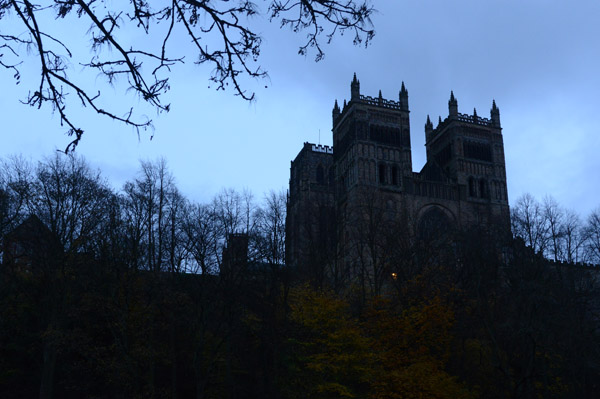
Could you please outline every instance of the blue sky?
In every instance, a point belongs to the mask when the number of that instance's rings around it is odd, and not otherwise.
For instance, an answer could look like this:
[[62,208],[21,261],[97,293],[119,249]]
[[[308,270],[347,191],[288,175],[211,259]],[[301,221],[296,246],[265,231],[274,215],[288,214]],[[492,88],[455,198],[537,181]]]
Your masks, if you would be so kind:
[[[229,91],[215,91],[208,80],[209,67],[194,65],[190,53],[185,64],[176,67],[171,78],[171,90],[164,99],[173,109],[158,116],[125,92],[123,85],[107,86],[99,76],[82,74],[90,88],[101,90],[107,104],[122,107],[138,106],[154,120],[155,131],[139,136],[129,128],[74,107],[70,110],[82,123],[86,132],[77,150],[117,188],[134,177],[140,160],[166,158],[182,192],[192,200],[206,201],[224,187],[249,188],[260,198],[265,191],[287,188],[290,162],[306,141],[320,142],[331,145],[331,110],[335,99],[349,98],[352,73],[357,72],[363,94],[375,96],[381,88],[384,97],[396,99],[403,80],[409,92],[413,169],[419,171],[425,161],[423,126],[427,115],[446,117],[450,90],[454,90],[461,112],[488,116],[493,98],[500,108],[504,137],[510,202],[528,191],[539,199],[551,194],[564,206],[575,209],[583,216],[600,204],[600,133],[597,120],[600,108],[600,23],[600,3],[596,1],[469,1],[461,0],[379,1],[372,2],[378,11],[372,19],[377,36],[368,48],[352,46],[351,35],[339,36],[325,46],[326,58],[316,64],[311,54],[306,57],[296,55],[305,35],[296,35],[258,17],[250,22],[265,38],[259,63],[270,73],[267,80],[246,80],[246,89],[256,92],[256,101],[249,104]],[[34,109],[18,103],[35,84],[37,74],[35,58],[25,56],[22,83],[16,86],[10,72],[0,71],[2,126],[0,156],[20,154],[35,161],[65,147],[69,141],[57,117],[48,108]],[[87,56],[86,25],[50,20],[46,22],[58,35],[79,40],[73,44],[75,51]],[[2,33],[23,31],[14,21],[5,18],[0,29]],[[126,31],[132,41],[151,45],[151,39]],[[186,51],[186,42],[177,42],[177,50]]]

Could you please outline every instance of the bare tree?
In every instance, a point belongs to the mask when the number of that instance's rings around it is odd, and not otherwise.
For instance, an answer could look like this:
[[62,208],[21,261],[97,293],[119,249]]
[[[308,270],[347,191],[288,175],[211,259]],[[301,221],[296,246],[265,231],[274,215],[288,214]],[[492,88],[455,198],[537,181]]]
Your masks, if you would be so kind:
[[0,162],[0,235],[1,237],[23,220],[27,213],[27,206],[29,202],[31,194],[32,169],[30,164],[22,158],[18,157],[14,157]]
[[66,250],[75,252],[89,249],[93,236],[98,233],[98,227],[101,221],[105,217],[105,213],[111,193],[99,172],[93,172],[83,158],[72,155],[65,157],[56,153],[53,157],[46,159],[38,164],[32,184],[32,193],[29,203],[29,211],[40,218],[58,238]]
[[286,193],[272,191],[265,196],[264,204],[257,209],[256,216],[257,221],[256,238],[256,243],[260,258],[274,267],[279,267],[283,266],[285,259],[285,231],[286,209]]
[[546,196],[543,201],[542,207],[543,209],[543,218],[546,219],[549,238],[549,246],[548,251],[550,256],[556,261],[563,259],[563,249],[561,245],[564,234],[563,225],[565,216],[564,211],[552,196]]
[[347,211],[348,228],[346,234],[348,239],[346,243],[351,255],[349,260],[354,266],[354,277],[358,279],[364,299],[371,296],[381,295],[384,281],[391,276],[390,262],[399,226],[396,222],[396,204],[393,199],[369,187],[355,192],[356,201],[350,205]]
[[187,210],[184,217],[183,229],[186,242],[187,251],[192,260],[188,271],[202,275],[218,273],[217,251],[218,233],[215,215],[211,206],[203,204],[194,204],[188,206]]
[[527,193],[519,198],[511,210],[511,218],[512,230],[514,235],[523,239],[527,245],[534,249],[534,251],[544,253],[548,242],[548,223],[543,208],[535,198],[531,194]]
[[142,162],[138,178],[134,182],[126,184],[124,189],[127,203],[126,212],[133,237],[139,242],[134,245],[137,249],[143,249],[145,256],[139,251],[140,258],[144,259],[143,265],[149,270],[161,271],[167,268],[171,271],[177,271],[183,260],[183,242],[181,234],[180,215],[183,209],[183,199],[176,188],[173,176],[169,173],[165,159],[154,162]]
[[[0,0],[0,20],[6,20],[14,14],[19,24],[4,29],[0,36],[0,66],[12,74],[18,83],[21,79],[22,53],[31,50],[36,56],[41,76],[24,102],[38,108],[47,104],[60,115],[61,124],[66,125],[68,134],[74,138],[65,151],[74,149],[83,135],[83,129],[73,118],[67,107],[77,103],[99,114],[133,127],[138,132],[151,126],[152,121],[137,115],[132,108],[124,110],[106,108],[101,99],[101,93],[91,88],[76,71],[81,67],[97,72],[111,84],[120,79],[127,81],[125,90],[134,92],[145,102],[160,112],[169,110],[170,105],[162,102],[161,97],[169,88],[169,74],[175,65],[183,62],[187,51],[193,52],[196,64],[209,64],[212,68],[210,79],[220,91],[231,85],[235,94],[247,100],[254,100],[254,94],[243,87],[242,77],[263,78],[267,72],[258,65],[262,41],[260,36],[251,26],[250,19],[264,13],[270,21],[297,32],[308,31],[307,39],[298,52],[305,55],[309,49],[316,49],[316,60],[323,59],[322,36],[329,43],[336,33],[352,32],[354,44],[368,43],[374,35],[370,20],[373,9],[367,0],[322,1],[318,0],[270,0],[266,10],[261,11],[257,4],[249,0],[228,1],[174,0],[167,3],[149,0],[133,0],[126,2],[116,2],[105,0],[58,0],[37,4],[31,0]],[[74,17],[81,20],[90,27],[79,34],[91,41],[90,54],[77,54],[72,39],[60,29],[69,23],[72,29]],[[125,33],[134,29],[149,37],[143,45],[124,39],[135,35]],[[191,43],[191,49],[174,44],[187,41]]]
[[562,260],[571,263],[580,261],[583,255],[584,245],[586,238],[586,232],[578,214],[571,210],[566,210],[564,213],[564,217],[562,227],[562,245],[563,249],[562,253],[563,255]]
[[600,208],[597,208],[589,215],[586,226],[587,239],[586,243],[586,247],[589,259],[593,262],[600,263]]

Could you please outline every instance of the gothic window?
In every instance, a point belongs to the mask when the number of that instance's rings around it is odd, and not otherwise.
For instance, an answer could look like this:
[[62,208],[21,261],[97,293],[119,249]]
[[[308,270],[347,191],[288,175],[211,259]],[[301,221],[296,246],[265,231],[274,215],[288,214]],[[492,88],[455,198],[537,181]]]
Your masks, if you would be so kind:
[[398,170],[397,166],[392,166],[391,173],[392,171],[392,179],[391,183],[394,185],[398,185],[399,184],[398,179]]
[[318,184],[324,184],[324,173],[322,165],[318,165],[316,173],[316,179]]
[[406,127],[403,131],[402,136],[402,145],[408,147],[410,147],[410,133],[408,129]]
[[386,165],[382,163],[380,164],[379,165],[378,171],[379,173],[379,183],[382,184],[386,184]]
[[473,177],[469,177],[468,182],[469,196],[472,197],[476,197],[476,193],[475,180]]
[[436,207],[430,207],[420,218],[417,227],[417,236],[422,239],[429,240],[441,239],[452,230],[453,226],[451,218],[442,210]]
[[492,150],[490,145],[485,143],[471,142],[463,142],[463,150],[464,156],[468,158],[475,159],[483,161],[492,162]]
[[479,196],[482,198],[488,198],[489,196],[488,190],[487,183],[484,179],[480,179],[479,182]]

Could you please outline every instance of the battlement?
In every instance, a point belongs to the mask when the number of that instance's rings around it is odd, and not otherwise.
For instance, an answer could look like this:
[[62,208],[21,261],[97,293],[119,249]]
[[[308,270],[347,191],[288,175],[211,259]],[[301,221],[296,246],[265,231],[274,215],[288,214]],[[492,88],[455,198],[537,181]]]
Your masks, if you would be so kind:
[[450,116],[439,122],[438,126],[431,131],[431,137],[435,136],[438,133],[446,127],[450,121],[454,120],[482,126],[490,127],[494,127],[493,121],[487,118],[480,117],[477,115],[471,115],[459,113],[455,117]]
[[327,146],[328,145],[323,145],[317,144],[319,145],[314,144],[313,143],[311,148],[313,152],[318,152],[322,153],[333,154],[333,147]]
[[348,109],[354,105],[364,105],[393,110],[402,111],[407,113],[409,112],[408,101],[408,93],[403,81],[399,94],[399,101],[384,99],[380,89],[378,97],[367,96],[360,94],[360,83],[355,74],[351,83],[351,97],[349,102],[344,101],[341,110],[336,99],[332,113],[332,119],[334,128],[339,121],[342,120]]
[[490,119],[477,116],[478,115],[471,115],[459,113],[456,117],[458,121],[470,123],[485,126],[493,126],[492,122]]
[[565,267],[574,267],[591,270],[600,272],[600,266],[599,264],[595,264],[583,262],[575,262],[571,263],[564,261],[557,261],[550,259],[549,258],[548,262],[553,265]]
[[384,99],[380,97],[376,98],[369,96],[360,95],[360,102],[366,104],[386,108],[392,109],[401,110],[401,106],[400,102]]

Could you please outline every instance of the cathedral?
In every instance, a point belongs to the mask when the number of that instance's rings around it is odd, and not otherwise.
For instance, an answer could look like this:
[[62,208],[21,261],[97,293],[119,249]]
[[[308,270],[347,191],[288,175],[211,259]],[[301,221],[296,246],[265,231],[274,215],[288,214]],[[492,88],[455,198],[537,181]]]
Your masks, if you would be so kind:
[[[348,256],[354,231],[364,234],[378,221],[393,221],[394,228],[413,237],[428,236],[452,229],[464,229],[473,226],[487,226],[505,231],[510,228],[504,151],[499,109],[493,100],[489,118],[478,116],[475,110],[472,115],[459,113],[457,100],[452,91],[448,103],[448,115],[444,120],[440,117],[435,128],[428,115],[425,125],[426,151],[427,160],[420,172],[414,172],[412,166],[408,92],[403,82],[397,100],[383,99],[380,91],[377,97],[361,95],[359,81],[355,74],[350,85],[350,99],[340,107],[336,99],[332,113],[333,147],[306,143],[291,163],[287,221],[286,264],[292,267],[307,267],[311,264],[327,264]],[[370,224],[364,224],[371,217]]]

